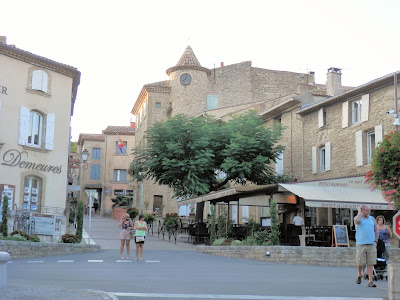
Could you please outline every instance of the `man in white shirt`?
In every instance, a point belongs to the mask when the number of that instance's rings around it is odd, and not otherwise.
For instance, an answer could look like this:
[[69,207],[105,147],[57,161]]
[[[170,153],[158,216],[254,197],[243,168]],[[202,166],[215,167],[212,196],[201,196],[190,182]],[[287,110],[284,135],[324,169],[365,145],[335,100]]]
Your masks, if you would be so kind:
[[300,216],[301,214],[300,210],[297,214],[298,215],[294,217],[293,220],[293,224],[296,226],[300,226],[304,225],[304,221],[302,217]]

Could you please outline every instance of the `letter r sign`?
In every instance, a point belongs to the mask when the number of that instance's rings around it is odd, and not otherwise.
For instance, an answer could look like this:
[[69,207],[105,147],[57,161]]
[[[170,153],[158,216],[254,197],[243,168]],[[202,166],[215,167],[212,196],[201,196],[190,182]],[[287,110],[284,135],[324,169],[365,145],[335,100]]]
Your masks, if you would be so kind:
[[400,239],[400,211],[396,213],[393,217],[393,228],[394,226],[393,230],[396,236]]

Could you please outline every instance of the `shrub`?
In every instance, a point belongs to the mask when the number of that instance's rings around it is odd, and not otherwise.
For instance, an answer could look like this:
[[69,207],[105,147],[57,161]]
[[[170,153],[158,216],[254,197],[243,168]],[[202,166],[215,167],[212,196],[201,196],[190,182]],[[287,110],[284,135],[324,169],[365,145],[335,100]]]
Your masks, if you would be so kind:
[[271,201],[270,205],[271,225],[271,231],[268,237],[269,242],[267,243],[270,245],[278,245],[280,244],[279,237],[279,227],[278,222],[277,205],[276,201]]
[[400,207],[400,131],[393,131],[386,135],[385,135],[382,141],[372,154],[371,170],[365,176],[366,180],[370,185],[372,189],[377,189],[381,190],[383,196],[387,202],[388,202],[396,208]]
[[253,236],[255,232],[259,231],[261,227],[261,225],[252,219],[249,219],[247,223],[244,225],[246,232],[246,236]]
[[75,235],[69,234],[68,233],[61,236],[61,238],[63,243],[76,243],[77,241],[77,237]]
[[2,218],[0,228],[0,232],[3,236],[7,237],[8,235],[8,221],[7,217],[8,203],[8,197],[6,194],[3,198],[2,207]]
[[129,198],[127,198],[122,195],[117,195],[116,198],[113,198],[111,199],[114,204],[112,206],[113,208],[118,206],[119,207],[124,207],[124,208],[128,207],[129,203]]
[[18,230],[13,231],[10,235],[11,236],[19,235],[23,237],[27,240],[31,239],[30,238],[30,236],[26,233],[24,231]]
[[82,199],[78,202],[76,219],[77,223],[76,238],[76,243],[80,243],[82,239],[83,227],[83,214],[84,208]]
[[0,240],[4,240],[21,241],[27,241],[27,239],[26,238],[22,236],[17,234],[12,236],[3,236],[0,232]]
[[221,246],[225,240],[225,238],[218,238],[220,239],[216,239],[212,244],[214,246]]
[[155,219],[154,215],[152,214],[145,214],[144,217],[145,222],[149,224],[153,223],[153,222]]
[[133,207],[129,207],[127,210],[127,212],[132,220],[133,220],[138,216],[139,212],[139,210],[137,208]]
[[233,240],[231,244],[233,246],[241,246],[243,244],[242,241],[238,240]]

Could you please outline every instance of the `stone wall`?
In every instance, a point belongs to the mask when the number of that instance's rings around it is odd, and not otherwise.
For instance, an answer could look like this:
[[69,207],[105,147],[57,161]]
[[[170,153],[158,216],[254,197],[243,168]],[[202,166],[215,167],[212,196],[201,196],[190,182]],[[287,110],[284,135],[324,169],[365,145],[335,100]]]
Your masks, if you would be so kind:
[[[356,247],[310,247],[288,246],[197,246],[197,251],[209,254],[231,257],[258,260],[272,262],[292,264],[300,264],[326,266],[355,267],[355,255]],[[400,261],[400,249],[391,249],[391,261]],[[270,251],[270,257],[265,256],[267,251]]]
[[12,259],[27,258],[41,257],[46,256],[62,255],[79,253],[96,252],[100,251],[101,247],[98,245],[89,245],[71,244],[59,243],[25,242],[5,240],[0,240],[0,251],[8,252]]

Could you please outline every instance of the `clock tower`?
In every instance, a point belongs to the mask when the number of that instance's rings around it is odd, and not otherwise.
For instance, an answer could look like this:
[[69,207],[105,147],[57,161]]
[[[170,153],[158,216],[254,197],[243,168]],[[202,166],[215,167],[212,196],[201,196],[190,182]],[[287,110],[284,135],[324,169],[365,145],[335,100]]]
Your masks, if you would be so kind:
[[206,103],[209,81],[208,76],[212,73],[209,69],[202,67],[195,55],[191,47],[188,45],[183,54],[175,66],[167,69],[166,73],[170,76],[170,85],[171,89],[170,98],[171,99],[170,104],[172,109],[171,116],[182,113],[192,116],[197,115],[206,110]]

